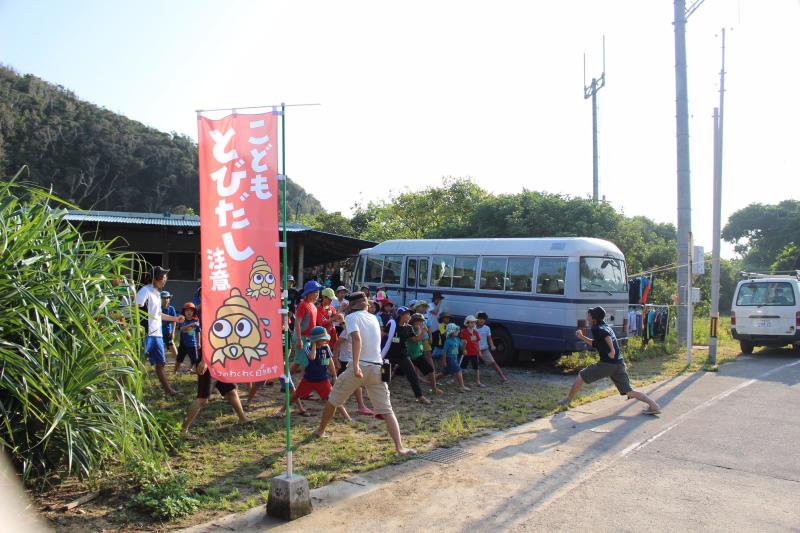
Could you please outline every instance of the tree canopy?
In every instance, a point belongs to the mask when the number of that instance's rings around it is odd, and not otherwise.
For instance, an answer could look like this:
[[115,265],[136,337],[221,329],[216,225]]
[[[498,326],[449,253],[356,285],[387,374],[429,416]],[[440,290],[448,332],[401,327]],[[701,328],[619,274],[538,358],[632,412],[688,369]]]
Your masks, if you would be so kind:
[[[48,189],[71,203],[87,209],[157,212],[181,211],[187,209],[198,210],[198,147],[189,137],[175,133],[165,133],[80,99],[63,87],[51,84],[31,75],[21,76],[9,68],[0,66],[0,176],[11,176],[26,164],[29,172],[25,179]],[[290,201],[287,208],[291,219],[324,211],[319,202],[295,183],[288,179],[287,188]]]
[[776,205],[752,204],[732,214],[722,232],[722,237],[735,245],[736,252],[742,255],[744,268],[755,270],[790,270],[800,268],[800,200],[785,200]]

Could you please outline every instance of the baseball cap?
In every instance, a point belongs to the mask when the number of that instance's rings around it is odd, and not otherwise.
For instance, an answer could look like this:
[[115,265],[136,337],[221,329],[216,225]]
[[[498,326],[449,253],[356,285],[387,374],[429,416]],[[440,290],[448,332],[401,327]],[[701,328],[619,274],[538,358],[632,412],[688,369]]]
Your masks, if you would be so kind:
[[162,299],[167,298],[171,298],[172,296],[170,292],[165,290],[160,292],[160,296]]
[[411,311],[409,308],[402,306],[397,309],[397,315],[398,317],[406,313],[411,313]]
[[472,322],[477,322],[477,320],[474,315],[469,315],[465,318],[464,323],[465,324]]
[[321,296],[324,297],[328,298],[332,300],[335,299],[336,296],[334,292],[331,288],[326,288],[321,291]]

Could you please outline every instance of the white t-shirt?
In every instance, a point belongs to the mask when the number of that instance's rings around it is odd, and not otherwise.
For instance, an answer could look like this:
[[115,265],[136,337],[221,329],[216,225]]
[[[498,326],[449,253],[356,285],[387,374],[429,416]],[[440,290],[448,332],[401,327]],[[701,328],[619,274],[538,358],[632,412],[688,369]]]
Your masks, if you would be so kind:
[[488,339],[491,335],[491,331],[489,325],[485,324],[481,327],[476,327],[477,330],[480,336],[479,345],[479,349],[483,350],[489,348]]
[[437,313],[435,306],[431,304],[427,313],[426,314],[426,321],[428,328],[432,331],[438,329],[439,325],[439,318],[440,314],[446,311],[446,308],[444,302],[441,302]]
[[151,284],[141,287],[136,296],[136,302],[139,307],[147,305],[148,323],[148,331],[147,336],[158,337],[162,337],[162,321],[161,317],[162,313],[160,291]]
[[347,330],[343,331],[339,341],[339,362],[352,362],[352,343],[350,335],[346,334]]
[[331,304],[333,308],[337,310],[338,311],[340,311],[341,306],[347,306],[349,302],[345,299],[340,302],[337,297],[337,299],[333,299]]
[[365,311],[358,311],[346,315],[345,319],[347,335],[351,335],[355,332],[359,333],[361,340],[361,344],[360,361],[377,364],[382,364],[380,340],[381,342],[381,332],[377,317]]

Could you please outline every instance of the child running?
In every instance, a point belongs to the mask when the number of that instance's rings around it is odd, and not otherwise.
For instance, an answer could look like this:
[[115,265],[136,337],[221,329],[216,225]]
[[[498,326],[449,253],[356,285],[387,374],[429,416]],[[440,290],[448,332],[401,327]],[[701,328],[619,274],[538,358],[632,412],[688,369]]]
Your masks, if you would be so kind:
[[408,354],[414,366],[418,369],[422,376],[431,380],[432,391],[437,395],[443,394],[443,391],[437,387],[435,371],[433,367],[424,354],[424,347],[425,339],[428,335],[427,329],[424,316],[418,312],[411,316],[409,323],[413,329],[414,336],[406,340],[406,346]]
[[441,375],[453,375],[458,383],[460,392],[466,392],[471,390],[464,385],[463,374],[459,362],[459,356],[461,349],[460,329],[457,324],[447,324],[445,331],[446,339],[442,349],[445,359],[444,369]]
[[[299,414],[304,417],[312,416],[297,399],[309,400],[312,392],[316,392],[323,401],[327,401],[332,389],[331,381],[329,381],[329,374],[335,384],[336,378],[336,371],[333,360],[333,353],[328,344],[330,336],[323,326],[315,326],[310,333],[309,338],[311,345],[307,352],[308,363],[304,370],[304,374],[296,389],[291,392],[290,403],[297,403]],[[338,410],[347,421],[352,421],[344,406],[339,406]],[[283,417],[285,413],[285,405],[283,404],[274,417]]]
[[183,305],[182,313],[186,319],[182,324],[178,326],[180,333],[180,344],[177,351],[174,373],[177,374],[184,360],[188,356],[190,363],[190,370],[195,367],[199,363],[197,344],[197,339],[200,334],[200,323],[196,315],[196,307],[192,302],[188,302]]
[[474,315],[470,315],[465,318],[464,328],[461,332],[461,338],[464,344],[464,355],[461,361],[461,367],[463,371],[471,366],[475,371],[475,376],[476,386],[481,387],[486,387],[481,383],[478,362],[478,358],[480,354],[480,335],[476,328],[477,319]]
[[437,363],[441,369],[444,369],[447,363],[446,354],[443,348],[447,338],[446,329],[450,322],[451,317],[447,312],[443,312],[438,316],[436,328],[431,332],[432,359],[436,365]]
[[480,356],[482,360],[496,371],[501,380],[501,384],[509,381],[508,379],[494,359],[491,352],[496,350],[491,334],[491,330],[487,323],[489,317],[486,312],[481,311],[476,314],[477,322],[476,328],[479,335],[479,342]]

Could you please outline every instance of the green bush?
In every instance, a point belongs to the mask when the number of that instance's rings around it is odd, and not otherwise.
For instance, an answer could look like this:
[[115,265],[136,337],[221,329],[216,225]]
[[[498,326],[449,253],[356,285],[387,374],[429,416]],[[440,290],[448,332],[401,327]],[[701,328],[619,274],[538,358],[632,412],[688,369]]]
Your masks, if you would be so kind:
[[[0,445],[7,450],[24,477],[61,472],[88,478],[106,463],[123,462],[163,452],[162,432],[141,400],[144,368],[138,354],[141,341],[137,327],[129,327],[136,318],[136,308],[125,304],[123,296],[112,281],[130,277],[132,257],[111,253],[112,244],[85,238],[63,218],[65,203],[44,190],[18,185],[15,180],[0,182]],[[134,319],[126,325],[121,317],[127,310]]]
[[130,504],[135,508],[158,520],[167,521],[174,520],[194,513],[200,505],[200,500],[188,493],[187,486],[188,477],[184,475],[176,475],[154,462],[145,461],[134,465],[131,469],[134,483],[139,486],[139,491]]

